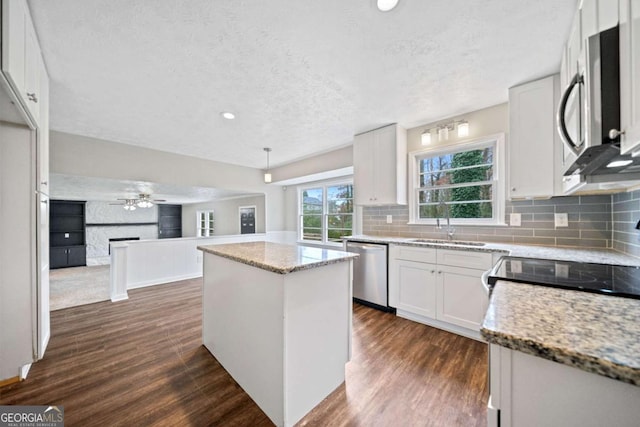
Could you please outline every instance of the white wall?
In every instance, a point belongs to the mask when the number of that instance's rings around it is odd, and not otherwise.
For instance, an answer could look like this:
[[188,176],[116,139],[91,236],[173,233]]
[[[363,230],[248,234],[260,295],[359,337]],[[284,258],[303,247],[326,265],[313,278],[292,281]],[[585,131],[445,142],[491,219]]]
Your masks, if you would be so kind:
[[205,187],[265,194],[266,216],[265,231],[284,231],[283,192],[281,186],[264,184],[262,170],[223,163],[108,141],[65,133],[52,131],[50,137],[50,168],[52,173],[115,179],[137,180],[175,185]]
[[214,235],[218,236],[223,235],[235,235],[240,234],[239,209],[240,206],[256,206],[256,233],[265,233],[265,196],[252,196],[250,197],[236,198],[195,204],[183,205],[182,212],[182,225],[184,237],[191,237],[197,235],[197,211],[214,210]]
[[339,149],[323,153],[278,167],[272,169],[271,171],[274,182],[282,181],[286,180],[344,168],[353,165],[353,152],[352,145]]

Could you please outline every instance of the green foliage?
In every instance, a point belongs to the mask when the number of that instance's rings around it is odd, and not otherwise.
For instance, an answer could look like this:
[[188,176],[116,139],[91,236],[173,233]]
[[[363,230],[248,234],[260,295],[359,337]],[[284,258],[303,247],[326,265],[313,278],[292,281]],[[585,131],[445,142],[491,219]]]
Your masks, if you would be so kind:
[[[460,169],[452,171],[452,184],[482,181],[486,175],[486,171],[488,167],[474,167],[476,168]],[[452,168],[457,168],[481,164],[483,161],[483,150],[475,150],[453,154]],[[476,203],[467,203],[465,204],[452,204],[450,207],[450,214],[452,218],[477,218],[481,217],[480,204]],[[470,186],[451,189],[451,202],[460,201],[481,200],[481,186]]]

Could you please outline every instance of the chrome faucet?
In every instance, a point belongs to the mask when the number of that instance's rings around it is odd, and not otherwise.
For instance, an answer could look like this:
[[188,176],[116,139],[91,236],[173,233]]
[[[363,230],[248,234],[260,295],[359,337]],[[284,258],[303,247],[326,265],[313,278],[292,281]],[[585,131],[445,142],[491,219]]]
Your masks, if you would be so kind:
[[[450,214],[448,205],[446,204],[444,200],[440,200],[439,207],[443,207],[444,208],[447,225],[446,231],[447,233],[448,240],[452,240],[455,232],[455,228],[451,226],[450,221]],[[436,220],[437,224],[437,228],[441,231],[442,227],[440,223],[440,217],[437,217]]]

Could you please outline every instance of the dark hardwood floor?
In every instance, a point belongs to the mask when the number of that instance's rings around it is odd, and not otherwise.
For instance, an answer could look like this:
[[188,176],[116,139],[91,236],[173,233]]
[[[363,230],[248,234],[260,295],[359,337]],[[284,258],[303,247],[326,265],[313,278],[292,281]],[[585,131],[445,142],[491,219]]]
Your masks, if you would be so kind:
[[[272,425],[268,419],[201,344],[201,279],[129,291],[130,300],[117,303],[105,302],[51,312],[52,337],[44,359],[34,364],[26,381],[0,388],[0,404],[55,404],[64,406],[66,426],[113,426],[122,425],[253,426]],[[486,345],[358,305],[354,309],[354,335],[353,360],[346,366],[347,381],[298,423],[304,426],[459,426],[486,425],[487,383]]]

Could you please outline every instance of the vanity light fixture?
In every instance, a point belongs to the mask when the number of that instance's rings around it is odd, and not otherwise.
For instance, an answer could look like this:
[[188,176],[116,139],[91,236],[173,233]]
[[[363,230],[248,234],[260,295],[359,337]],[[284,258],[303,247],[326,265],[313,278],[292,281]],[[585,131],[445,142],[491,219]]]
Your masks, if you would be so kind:
[[393,9],[397,6],[399,0],[377,0],[377,7],[380,11],[385,12],[391,11]]
[[431,144],[431,129],[426,129],[421,135],[421,143],[423,146]]
[[[448,124],[446,124],[438,127],[438,137],[439,141],[444,141],[448,140],[449,136],[449,131],[450,129]],[[453,128],[453,126],[451,126],[451,131]]]
[[235,119],[235,114],[231,112],[222,112],[221,115],[224,118],[228,120],[232,120]]
[[469,123],[465,119],[442,124],[439,124],[432,128],[428,128],[423,131],[421,135],[421,143],[423,146],[431,144],[432,140],[432,136],[431,135],[432,131],[436,131],[437,135],[438,141],[444,141],[448,140],[450,131],[454,131],[457,127],[457,137],[467,137],[469,134]]
[[469,123],[465,120],[463,120],[459,122],[458,121],[457,130],[458,137],[467,137],[469,134]]
[[271,183],[272,181],[272,176],[269,169],[269,153],[272,151],[271,148],[266,147],[262,149],[267,153],[267,164],[266,171],[264,174],[264,182],[267,183]]

